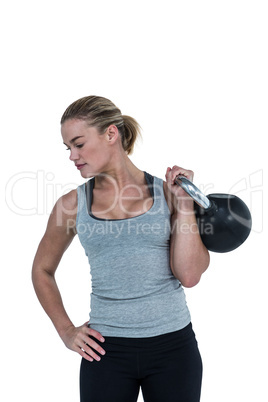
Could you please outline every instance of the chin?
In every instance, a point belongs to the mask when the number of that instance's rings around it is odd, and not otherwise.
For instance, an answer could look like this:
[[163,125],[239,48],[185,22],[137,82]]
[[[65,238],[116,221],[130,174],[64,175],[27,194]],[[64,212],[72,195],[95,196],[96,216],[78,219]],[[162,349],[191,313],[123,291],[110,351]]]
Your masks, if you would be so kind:
[[90,169],[85,170],[87,169],[82,169],[82,171],[80,171],[82,177],[86,179],[89,179],[97,175],[99,173],[97,173],[93,171],[88,170]]
[[81,176],[86,179],[87,179],[91,178],[95,176],[93,173],[89,172],[82,173],[81,171]]

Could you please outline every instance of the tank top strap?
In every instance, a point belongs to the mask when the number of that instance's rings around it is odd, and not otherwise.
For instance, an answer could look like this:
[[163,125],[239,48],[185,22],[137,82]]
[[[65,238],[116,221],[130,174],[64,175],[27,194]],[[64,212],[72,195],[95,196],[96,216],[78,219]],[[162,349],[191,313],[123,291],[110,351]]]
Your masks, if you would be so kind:
[[86,194],[86,190],[85,192],[86,187],[86,183],[83,184],[77,187],[77,219],[81,217],[86,213],[87,213],[87,209]]
[[161,210],[163,214],[170,215],[170,211],[168,206],[164,192],[163,183],[164,183],[163,180],[155,176],[154,177],[154,201],[155,207],[158,211]]
[[153,176],[150,174],[146,172],[144,172],[145,177],[148,187],[149,190],[152,198],[154,198],[154,176]]

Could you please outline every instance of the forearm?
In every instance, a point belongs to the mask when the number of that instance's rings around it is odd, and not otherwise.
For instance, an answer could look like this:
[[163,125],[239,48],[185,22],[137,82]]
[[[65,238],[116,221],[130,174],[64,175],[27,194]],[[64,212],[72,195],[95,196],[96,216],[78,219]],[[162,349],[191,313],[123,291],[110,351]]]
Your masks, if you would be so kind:
[[185,287],[191,287],[196,285],[199,281],[202,275],[208,267],[209,263],[209,254],[202,242],[199,232],[193,207],[184,209],[180,207],[177,211],[172,220],[171,248],[170,253],[170,261],[172,270],[175,277],[178,278]]
[[32,278],[35,291],[40,302],[45,311],[52,321],[61,338],[69,327],[73,326],[73,324],[68,316],[63,304],[59,289],[55,280],[54,276],[43,270],[33,270]]

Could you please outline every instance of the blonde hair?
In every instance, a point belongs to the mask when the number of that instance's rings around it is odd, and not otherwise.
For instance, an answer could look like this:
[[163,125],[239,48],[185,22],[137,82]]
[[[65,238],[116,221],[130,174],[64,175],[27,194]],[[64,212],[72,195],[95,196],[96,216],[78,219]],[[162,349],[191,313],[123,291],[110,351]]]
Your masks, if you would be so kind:
[[71,104],[65,111],[61,119],[61,125],[68,119],[78,119],[85,120],[90,126],[94,126],[103,134],[112,123],[117,127],[120,134],[123,148],[127,154],[131,154],[133,151],[135,141],[140,134],[141,129],[137,121],[133,118],[122,114],[119,108],[116,107],[110,100],[103,97],[95,96],[88,96],[79,99]]

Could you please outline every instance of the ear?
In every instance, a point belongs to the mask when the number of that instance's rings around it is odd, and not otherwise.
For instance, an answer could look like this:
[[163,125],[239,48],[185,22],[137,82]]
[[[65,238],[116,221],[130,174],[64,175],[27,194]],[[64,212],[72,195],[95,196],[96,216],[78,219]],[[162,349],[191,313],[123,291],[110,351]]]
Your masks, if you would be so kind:
[[106,137],[108,141],[110,144],[114,144],[117,140],[119,136],[119,132],[117,127],[115,125],[111,125],[107,128],[106,133]]

